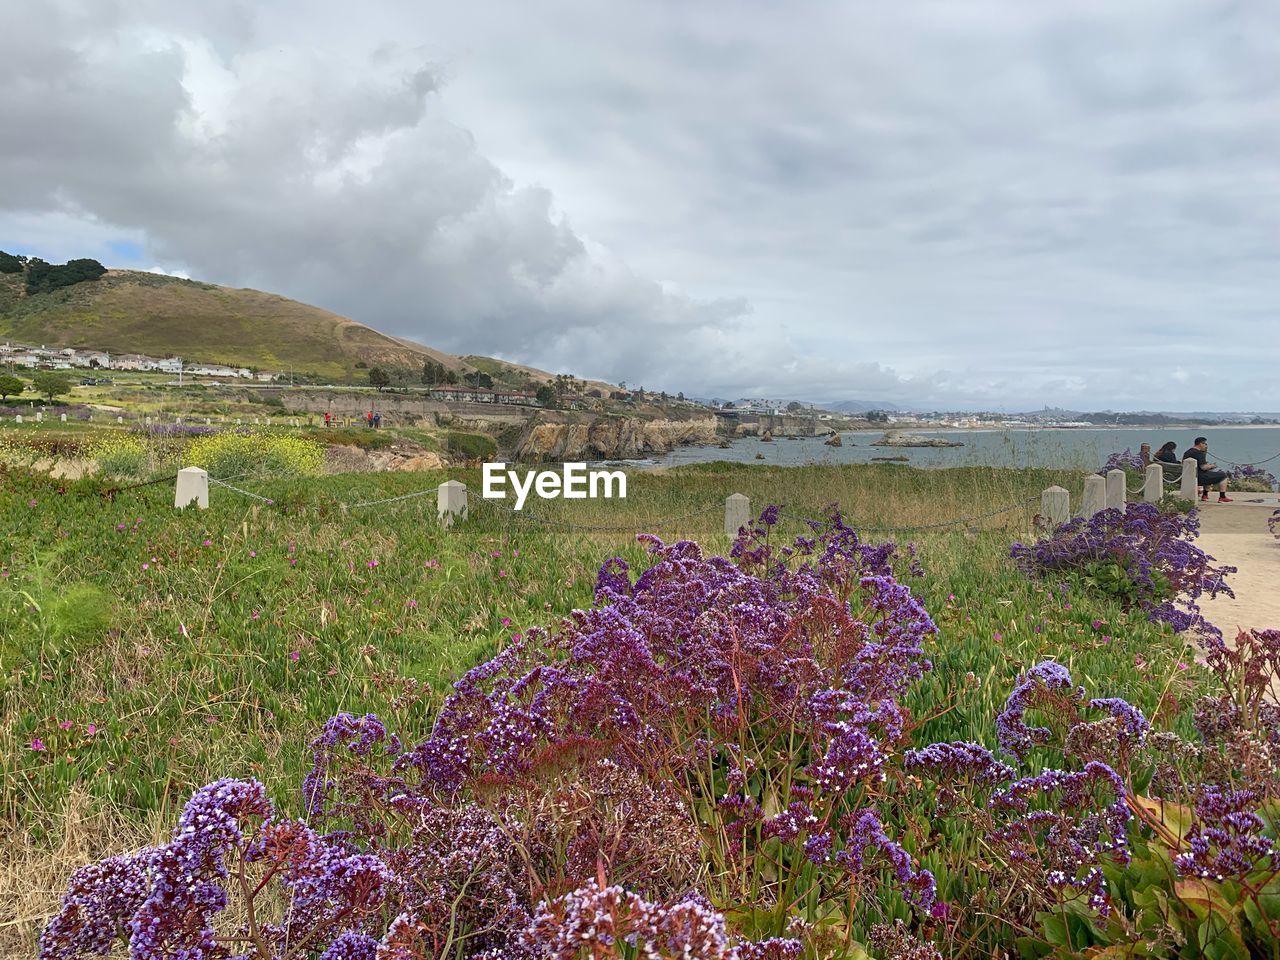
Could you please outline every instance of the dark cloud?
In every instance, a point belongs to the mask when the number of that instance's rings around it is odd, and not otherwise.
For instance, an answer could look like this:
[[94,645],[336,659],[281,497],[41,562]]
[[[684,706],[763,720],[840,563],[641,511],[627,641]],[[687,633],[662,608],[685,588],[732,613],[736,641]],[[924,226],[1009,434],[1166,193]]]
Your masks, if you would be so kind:
[[868,396],[936,404],[1186,407],[1186,382],[1206,385],[1194,406],[1280,408],[1273,315],[1278,301],[1280,14],[1271,4],[1168,0],[956,3],[928,0],[890,6],[647,2],[444,5],[375,0],[358,19],[338,2],[174,5],[67,1],[18,7],[0,35],[0,242],[71,255],[139,243],[139,264],[296,296],[445,349],[485,353],[673,390],[817,397]]

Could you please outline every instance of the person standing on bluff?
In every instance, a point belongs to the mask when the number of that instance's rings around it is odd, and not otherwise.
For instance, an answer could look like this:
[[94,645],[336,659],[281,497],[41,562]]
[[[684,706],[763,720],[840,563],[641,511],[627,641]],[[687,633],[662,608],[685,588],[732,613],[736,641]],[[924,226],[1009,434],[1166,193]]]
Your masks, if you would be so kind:
[[1216,485],[1219,492],[1218,502],[1232,502],[1226,493],[1227,487],[1227,474],[1217,468],[1217,464],[1207,462],[1207,453],[1208,447],[1207,438],[1200,436],[1195,439],[1192,447],[1183,453],[1183,459],[1194,459],[1197,463],[1197,485],[1202,488],[1201,501],[1209,501],[1209,487]]

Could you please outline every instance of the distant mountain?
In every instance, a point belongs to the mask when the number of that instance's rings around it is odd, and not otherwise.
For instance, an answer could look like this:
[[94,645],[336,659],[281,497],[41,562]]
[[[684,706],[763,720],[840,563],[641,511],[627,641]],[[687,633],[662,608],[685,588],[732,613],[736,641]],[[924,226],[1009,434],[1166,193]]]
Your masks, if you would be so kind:
[[818,404],[823,408],[835,412],[859,414],[874,410],[890,412],[900,412],[901,408],[895,404],[885,401],[859,400],[847,400],[832,403]]
[[136,353],[160,357],[178,355],[185,360],[315,374],[326,382],[364,381],[370,367],[420,370],[427,360],[458,372],[479,370],[507,383],[544,382],[552,378],[547,372],[487,357],[459,357],[380,332],[354,320],[274,294],[137,271],[109,270],[98,279],[91,279],[32,294],[21,272],[0,272],[0,339],[35,345],[103,349],[113,354]]

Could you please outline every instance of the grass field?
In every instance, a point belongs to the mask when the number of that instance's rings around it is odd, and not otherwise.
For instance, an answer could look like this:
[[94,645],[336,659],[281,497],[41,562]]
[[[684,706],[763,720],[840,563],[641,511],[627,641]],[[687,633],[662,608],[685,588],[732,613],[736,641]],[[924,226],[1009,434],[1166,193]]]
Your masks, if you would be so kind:
[[433,488],[445,474],[344,475],[248,486],[272,506],[214,487],[210,511],[174,512],[168,483],[101,497],[102,480],[64,484],[14,470],[0,476],[0,808],[0,845],[10,853],[0,872],[0,915],[16,919],[0,929],[0,947],[20,951],[52,910],[69,866],[161,834],[194,787],[221,776],[257,777],[286,810],[297,812],[309,738],[337,711],[377,712],[409,742],[428,733],[435,707],[451,681],[531,625],[548,624],[591,602],[596,569],[617,554],[640,568],[647,561],[633,534],[696,539],[710,551],[724,551],[723,504],[728,493],[745,493],[755,509],[781,503],[783,534],[806,532],[802,521],[836,503],[859,528],[925,527],[1011,508],[970,522],[896,534],[917,545],[925,575],[910,582],[942,629],[928,651],[936,668],[914,687],[906,703],[917,720],[914,741],[971,740],[994,744],[993,719],[1019,671],[1047,657],[1057,658],[1098,695],[1124,697],[1167,726],[1188,730],[1185,706],[1204,680],[1183,641],[1106,600],[1067,595],[1019,575],[1007,557],[1010,541],[1030,535],[1040,490],[1056,481],[1078,487],[1078,475],[971,468],[925,472],[895,465],[787,468],[705,465],[661,474],[631,473],[626,501],[532,501],[523,517],[478,498],[479,474],[454,470],[473,492],[469,522],[442,530],[429,497],[343,511],[339,505]]

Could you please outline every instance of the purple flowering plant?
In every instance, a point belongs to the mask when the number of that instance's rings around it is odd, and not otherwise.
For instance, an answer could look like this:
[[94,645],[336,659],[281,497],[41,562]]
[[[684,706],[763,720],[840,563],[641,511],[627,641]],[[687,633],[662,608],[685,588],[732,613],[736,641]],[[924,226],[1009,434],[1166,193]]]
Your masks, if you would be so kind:
[[1162,513],[1153,503],[1131,502],[1122,510],[1110,507],[1089,518],[1076,517],[1059,526],[1051,535],[1031,544],[1015,543],[1009,552],[1021,570],[1038,578],[1071,579],[1116,598],[1129,607],[1142,609],[1150,620],[1168,624],[1176,633],[1190,629],[1213,636],[1219,631],[1203,617],[1196,601],[1201,595],[1215,596],[1220,593],[1235,596],[1225,580],[1236,568],[1220,564],[1193,543],[1200,529],[1197,514]]
[[1112,452],[1108,457],[1098,472],[1103,475],[1112,470],[1117,469],[1140,474],[1145,468],[1140,454],[1132,452],[1131,448],[1125,448],[1124,452]]

